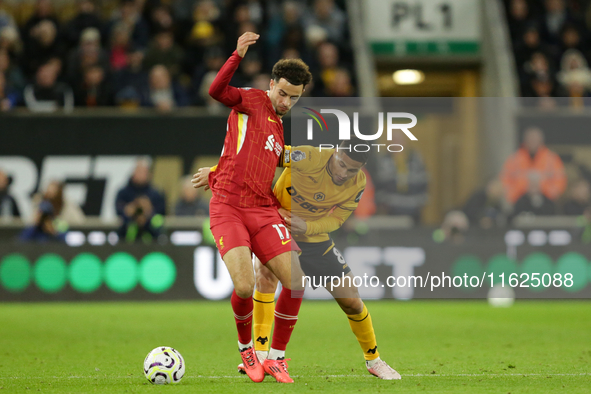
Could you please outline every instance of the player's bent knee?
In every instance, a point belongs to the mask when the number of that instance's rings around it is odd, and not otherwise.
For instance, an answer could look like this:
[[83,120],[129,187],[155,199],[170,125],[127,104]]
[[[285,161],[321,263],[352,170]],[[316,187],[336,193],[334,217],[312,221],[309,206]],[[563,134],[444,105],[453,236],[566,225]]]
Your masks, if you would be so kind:
[[257,272],[256,279],[256,288],[259,292],[264,293],[274,293],[276,289],[278,280],[272,273],[268,274],[261,275],[260,272]]
[[335,299],[343,311],[348,315],[353,315],[361,313],[363,310],[363,301],[359,298],[339,298]]
[[234,285],[234,289],[237,295],[242,298],[248,298],[252,296],[254,292],[254,283],[249,283],[250,281],[246,282],[236,283]]

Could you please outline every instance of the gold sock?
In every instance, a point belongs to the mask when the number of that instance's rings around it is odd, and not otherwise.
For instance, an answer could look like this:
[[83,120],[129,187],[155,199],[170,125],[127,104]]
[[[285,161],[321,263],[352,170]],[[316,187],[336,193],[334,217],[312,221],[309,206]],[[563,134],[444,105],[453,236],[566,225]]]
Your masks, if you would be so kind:
[[275,293],[261,293],[256,289],[253,296],[254,306],[253,319],[255,350],[258,351],[269,351],[269,345],[271,332],[274,319],[274,313],[275,303],[274,301]]
[[373,360],[379,357],[379,353],[377,350],[377,343],[371,318],[365,304],[361,313],[353,315],[347,315],[351,328],[357,339],[364,353],[365,360]]

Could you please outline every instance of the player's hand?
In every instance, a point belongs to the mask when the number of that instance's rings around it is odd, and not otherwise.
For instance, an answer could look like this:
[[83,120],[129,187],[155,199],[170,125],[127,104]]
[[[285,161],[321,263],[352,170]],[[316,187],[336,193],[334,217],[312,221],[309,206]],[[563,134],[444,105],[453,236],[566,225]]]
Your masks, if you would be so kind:
[[285,221],[288,228],[292,234],[304,234],[307,230],[307,226],[306,222],[302,219],[294,215],[290,215],[292,216],[290,217],[285,218]]
[[200,168],[196,174],[194,174],[193,179],[190,181],[193,183],[193,187],[197,189],[203,187],[205,191],[210,189],[208,182],[209,174],[211,170],[210,167],[202,167],[204,168]]
[[288,218],[291,218],[291,211],[287,210],[283,208],[279,208],[278,211],[282,218],[285,220]]
[[240,57],[244,57],[247,51],[249,46],[255,44],[258,39],[261,35],[251,32],[246,32],[239,37],[236,50]]

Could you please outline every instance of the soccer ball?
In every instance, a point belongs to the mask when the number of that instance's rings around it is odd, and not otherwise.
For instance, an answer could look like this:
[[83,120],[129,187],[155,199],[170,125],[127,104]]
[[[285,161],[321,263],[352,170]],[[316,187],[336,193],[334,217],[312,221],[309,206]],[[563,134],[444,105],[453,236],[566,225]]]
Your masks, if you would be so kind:
[[185,363],[183,358],[179,352],[173,348],[164,346],[160,346],[152,350],[145,359],[144,364],[144,374],[149,381],[154,384],[176,384],[180,382],[185,372]]

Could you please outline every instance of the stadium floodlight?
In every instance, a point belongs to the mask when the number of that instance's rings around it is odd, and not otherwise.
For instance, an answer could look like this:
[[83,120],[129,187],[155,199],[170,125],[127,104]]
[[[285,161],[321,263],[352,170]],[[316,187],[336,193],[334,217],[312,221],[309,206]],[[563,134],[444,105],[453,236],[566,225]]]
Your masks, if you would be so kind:
[[405,69],[403,70],[399,70],[393,73],[393,79],[396,84],[401,85],[408,85],[419,84],[423,82],[425,78],[424,72],[418,70],[410,69]]

